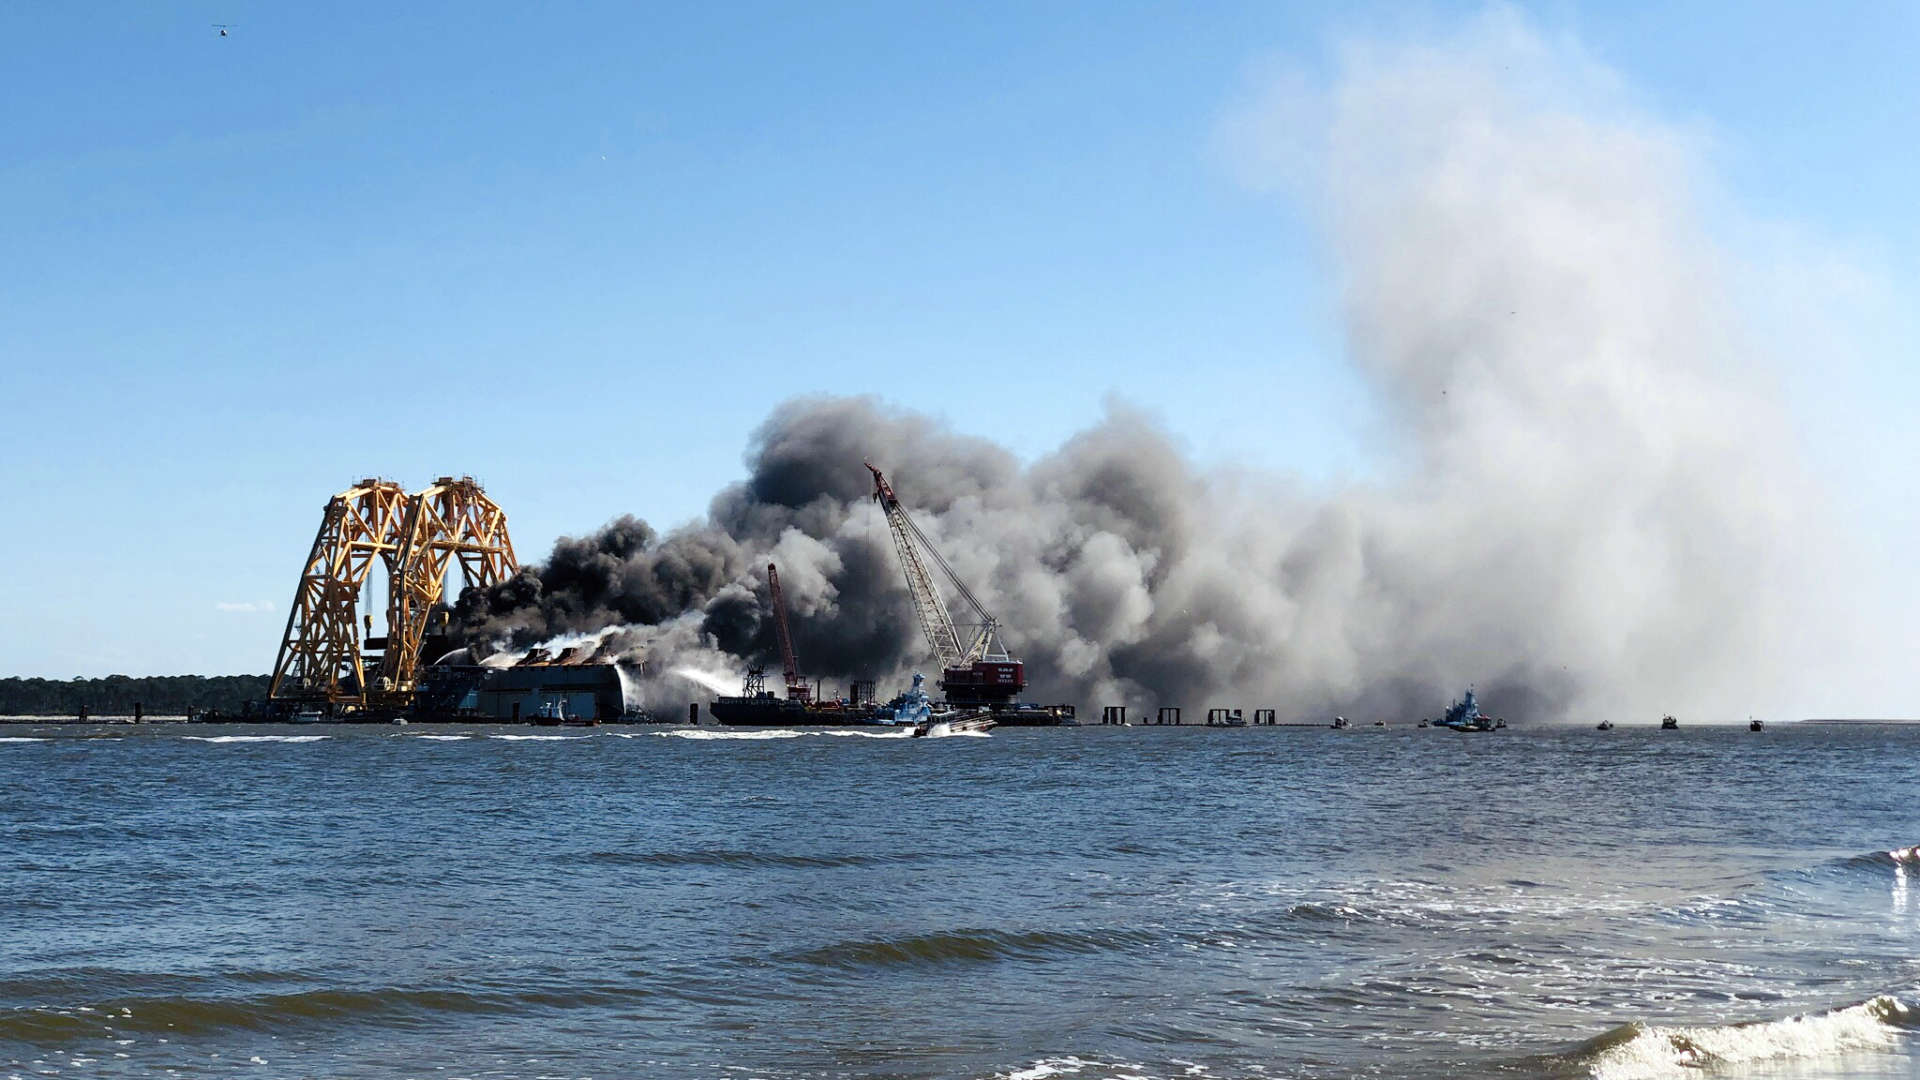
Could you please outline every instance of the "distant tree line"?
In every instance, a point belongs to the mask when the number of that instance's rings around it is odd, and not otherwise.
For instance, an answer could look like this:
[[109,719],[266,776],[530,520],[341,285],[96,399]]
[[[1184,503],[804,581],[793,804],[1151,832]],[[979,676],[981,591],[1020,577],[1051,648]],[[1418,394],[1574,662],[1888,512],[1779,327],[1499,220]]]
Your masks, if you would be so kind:
[[266,698],[271,679],[265,675],[200,676],[196,675],[136,677],[113,675],[102,678],[62,680],[31,678],[0,678],[0,716],[75,716],[83,706],[90,715],[131,715],[137,702],[148,715],[179,715],[211,709],[236,713],[245,701]]

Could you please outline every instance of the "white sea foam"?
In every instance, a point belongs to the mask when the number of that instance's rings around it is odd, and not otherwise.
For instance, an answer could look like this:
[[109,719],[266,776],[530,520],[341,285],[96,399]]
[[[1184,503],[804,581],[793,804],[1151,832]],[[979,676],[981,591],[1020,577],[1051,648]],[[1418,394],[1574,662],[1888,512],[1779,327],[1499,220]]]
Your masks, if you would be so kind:
[[185,739],[215,743],[305,743],[325,740],[333,737],[326,735],[224,735],[220,736],[184,736]]
[[1779,1020],[1720,1026],[1667,1026],[1633,1025],[1614,1036],[1598,1040],[1586,1063],[1593,1080],[1661,1080],[1665,1078],[1696,1076],[1702,1068],[1822,1057],[1890,1048],[1899,1036],[1899,1026],[1911,1016],[1911,1010],[1892,996],[1881,996],[1860,1004],[1821,1013],[1801,1015]]
[[750,740],[787,739],[801,737],[802,733],[797,731],[781,729],[771,730],[721,731],[690,729],[682,729],[651,733],[658,736],[698,740]]
[[[1103,1078],[1112,1077],[1116,1080],[1142,1080],[1143,1066],[1096,1061],[1066,1055],[1041,1059],[1025,1068],[993,1074],[992,1080],[1047,1080],[1054,1077],[1069,1076],[1097,1076]],[[1189,1069],[1187,1075],[1196,1075]],[[1086,1070],[1095,1070],[1090,1075]]]
[[432,741],[463,741],[475,738],[475,736],[465,735],[430,734],[411,736],[402,736]]
[[0,743],[31,743],[49,741],[46,737],[16,737],[10,736],[8,737],[0,737]]
[[937,723],[930,726],[926,736],[931,738],[960,737],[992,738],[989,732],[980,730],[970,730],[954,731],[946,723]]
[[[701,740],[755,740],[788,739],[808,737],[845,737],[875,739],[904,739],[912,737],[911,730],[905,727],[891,729],[871,730],[822,728],[805,730],[785,729],[720,730],[686,728],[649,733],[657,736]],[[926,737],[990,737],[987,732],[971,731],[953,732],[944,725],[934,725]]]
[[552,735],[530,734],[495,734],[486,736],[491,739],[513,741],[565,741],[592,738],[592,735]]

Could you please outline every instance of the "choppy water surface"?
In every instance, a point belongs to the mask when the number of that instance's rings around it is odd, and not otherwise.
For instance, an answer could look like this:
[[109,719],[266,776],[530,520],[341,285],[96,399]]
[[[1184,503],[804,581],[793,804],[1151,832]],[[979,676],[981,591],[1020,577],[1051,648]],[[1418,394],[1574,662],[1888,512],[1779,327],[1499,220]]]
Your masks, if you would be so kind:
[[34,728],[0,727],[0,1076],[733,1077],[798,1078],[1401,1077],[1919,1076],[1908,1029],[1920,979],[1909,865],[1887,851],[1920,842],[1920,729],[1499,732],[1145,729],[1003,730],[990,737],[920,740],[764,732],[395,728]]

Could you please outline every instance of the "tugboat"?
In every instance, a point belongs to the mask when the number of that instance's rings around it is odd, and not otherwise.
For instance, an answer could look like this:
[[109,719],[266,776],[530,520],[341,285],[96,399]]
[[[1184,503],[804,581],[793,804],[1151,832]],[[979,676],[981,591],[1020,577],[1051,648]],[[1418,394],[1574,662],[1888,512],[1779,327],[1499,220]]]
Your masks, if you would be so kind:
[[1679,726],[1677,719],[1671,715],[1667,715],[1662,718],[1660,726],[1661,730],[1677,730]]
[[1749,730],[1753,732],[1759,732],[1764,730],[1764,721],[1750,717]]
[[1506,725],[1504,720],[1483,715],[1480,711],[1473,689],[1469,687],[1463,698],[1448,707],[1440,720],[1436,721],[1437,726],[1460,732],[1487,732],[1504,729]]
[[543,701],[531,720],[535,726],[549,727],[560,726],[570,720],[565,711],[564,702],[548,701]]
[[924,674],[915,673],[909,690],[891,703],[890,714],[880,722],[891,725],[911,727],[910,737],[925,737],[931,734],[957,734],[976,731],[984,732],[996,726],[996,721],[988,710],[959,710],[947,709],[936,712],[923,688]]

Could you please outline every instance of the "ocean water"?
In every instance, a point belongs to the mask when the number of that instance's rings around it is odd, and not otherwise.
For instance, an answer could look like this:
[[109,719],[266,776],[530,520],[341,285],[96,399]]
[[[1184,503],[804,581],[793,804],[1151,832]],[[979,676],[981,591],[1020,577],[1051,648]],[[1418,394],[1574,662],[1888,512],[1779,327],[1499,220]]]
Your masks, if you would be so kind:
[[945,739],[673,729],[222,728],[0,727],[0,1080],[38,1076],[612,1078],[1404,1078],[1915,1077],[1920,977],[1910,846],[1920,842],[1920,728],[1516,730],[1470,737],[1437,730],[1036,729]]

